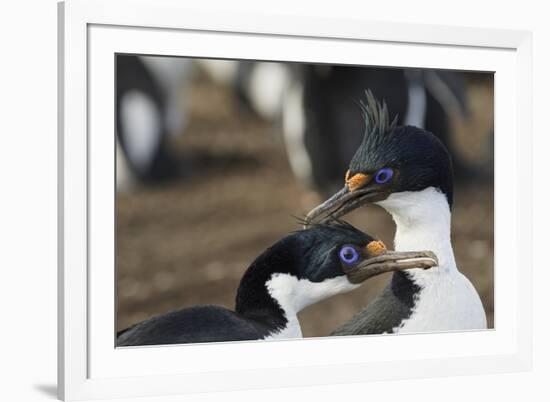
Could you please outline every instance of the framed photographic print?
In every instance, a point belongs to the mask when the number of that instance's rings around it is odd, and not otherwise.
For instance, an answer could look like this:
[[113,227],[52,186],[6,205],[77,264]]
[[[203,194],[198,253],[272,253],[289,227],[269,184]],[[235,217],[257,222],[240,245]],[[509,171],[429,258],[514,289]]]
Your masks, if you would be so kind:
[[231,17],[173,1],[70,1],[59,4],[59,213],[59,396],[66,400],[167,395],[200,392],[526,370],[531,366],[531,333],[530,302],[531,254],[524,252],[531,239],[531,180],[529,159],[531,143],[531,34],[523,32],[362,21],[322,20],[297,16],[257,15],[235,10]]

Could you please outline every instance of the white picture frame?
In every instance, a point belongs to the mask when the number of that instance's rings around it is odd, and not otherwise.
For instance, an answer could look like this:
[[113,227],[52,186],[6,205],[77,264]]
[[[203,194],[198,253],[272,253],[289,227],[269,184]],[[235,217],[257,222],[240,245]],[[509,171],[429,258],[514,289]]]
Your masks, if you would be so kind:
[[[59,4],[59,321],[58,393],[63,400],[156,396],[198,392],[296,386],[407,378],[529,370],[532,361],[531,304],[531,255],[523,255],[520,263],[517,244],[531,244],[531,144],[532,38],[530,32],[346,20],[327,20],[303,17],[248,13],[244,11],[218,13],[195,6],[189,7],[176,0],[70,0]],[[495,71],[495,330],[450,333],[321,338],[298,340],[114,349],[114,331],[114,54],[127,53],[223,58],[299,61]]]

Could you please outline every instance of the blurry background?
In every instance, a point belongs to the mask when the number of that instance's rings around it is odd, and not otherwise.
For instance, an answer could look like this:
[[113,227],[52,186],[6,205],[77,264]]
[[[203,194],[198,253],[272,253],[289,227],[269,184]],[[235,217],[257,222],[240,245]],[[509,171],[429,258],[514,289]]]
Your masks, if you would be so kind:
[[[391,115],[398,114],[400,124],[420,125],[440,136],[452,153],[456,176],[452,236],[458,266],[480,293],[491,328],[493,320],[493,75],[488,73],[276,63],[226,61],[120,55],[117,59],[117,145],[116,258],[117,326],[118,330],[157,314],[196,304],[220,304],[232,309],[239,280],[253,258],[289,232],[300,228],[294,216],[302,216],[342,185],[348,162],[362,137],[363,128],[357,103],[368,88],[387,102]],[[307,308],[300,315],[304,336],[324,336],[350,318],[382,290],[389,278],[385,275],[370,280],[357,290]],[[378,207],[361,208],[345,218],[363,230],[391,245],[395,227],[390,216]]]

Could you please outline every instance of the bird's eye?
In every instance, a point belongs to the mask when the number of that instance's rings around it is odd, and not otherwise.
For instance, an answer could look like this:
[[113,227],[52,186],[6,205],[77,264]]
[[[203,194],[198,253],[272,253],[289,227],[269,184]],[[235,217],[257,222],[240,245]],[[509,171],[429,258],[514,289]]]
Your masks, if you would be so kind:
[[378,184],[385,184],[389,182],[392,178],[394,173],[392,169],[390,168],[383,168],[379,170],[378,170],[375,176],[375,182]]
[[359,258],[359,253],[354,247],[350,246],[344,246],[340,249],[339,254],[340,260],[344,263],[349,265],[353,264],[357,262]]

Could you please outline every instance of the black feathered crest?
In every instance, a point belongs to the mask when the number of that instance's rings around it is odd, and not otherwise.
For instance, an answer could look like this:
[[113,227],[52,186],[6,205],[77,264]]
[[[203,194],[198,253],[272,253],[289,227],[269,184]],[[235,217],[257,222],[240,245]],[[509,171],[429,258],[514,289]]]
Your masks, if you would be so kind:
[[397,116],[390,122],[389,113],[385,101],[378,102],[371,90],[365,90],[366,102],[362,100],[359,103],[364,120],[365,127],[363,139],[350,163],[350,168],[351,174],[372,168],[378,168],[378,165],[387,162],[387,154],[379,152],[382,145],[388,145],[392,142],[393,134],[397,125]]
[[397,117],[396,115],[390,124],[389,114],[386,103],[383,99],[381,104],[375,97],[370,89],[365,91],[366,99],[366,103],[362,100],[358,101],[364,118],[365,129],[362,146],[364,146],[370,149],[376,148],[380,143],[384,141],[386,135],[389,135],[397,125]]

